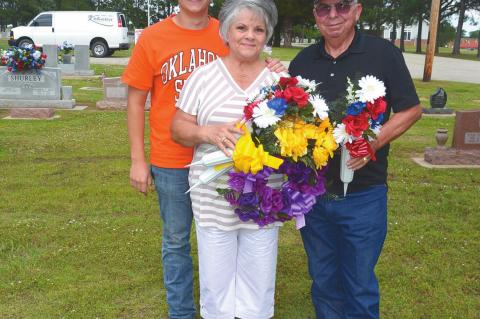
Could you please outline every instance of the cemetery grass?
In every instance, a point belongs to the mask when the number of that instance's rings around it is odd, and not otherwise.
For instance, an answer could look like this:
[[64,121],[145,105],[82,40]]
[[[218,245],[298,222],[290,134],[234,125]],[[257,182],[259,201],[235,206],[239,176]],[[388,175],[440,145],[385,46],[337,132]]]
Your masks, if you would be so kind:
[[[467,60],[480,61],[476,56],[477,52],[476,50],[468,50],[462,49],[460,55],[456,56],[451,55],[452,48],[440,48],[439,54],[435,55],[438,56],[450,58],[455,58]],[[298,53],[302,48],[298,47],[288,48],[282,48],[274,47],[272,53],[272,57],[280,59],[282,61],[291,61]],[[405,49],[406,53],[415,53],[415,46],[406,46]],[[423,48],[423,53],[420,54],[425,54],[426,48]]]
[[[0,121],[0,253],[0,318],[167,318],[167,313],[162,278],[160,247],[162,225],[159,218],[157,200],[154,194],[143,197],[131,189],[128,182],[129,155],[125,112],[98,112],[93,106],[102,95],[101,91],[83,91],[81,87],[102,87],[99,78],[84,80],[72,79],[64,80],[74,86],[74,96],[78,103],[92,106],[84,112],[56,111],[62,118],[50,121]],[[480,248],[480,222],[478,218],[480,174],[478,169],[430,170],[419,167],[410,160],[412,156],[421,157],[426,146],[435,146],[434,135],[437,128],[444,127],[453,132],[453,118],[425,117],[391,146],[389,178],[389,233],[377,269],[382,292],[381,309],[383,318],[476,318],[480,310],[480,287],[478,273],[478,252]],[[276,318],[313,318],[305,256],[299,234],[289,223],[281,229],[276,292]],[[435,81],[425,83],[418,81],[416,85],[422,100],[426,101],[436,87],[444,87],[449,95],[449,106],[455,110],[479,108],[478,85]],[[115,76],[121,75],[122,67],[93,66],[97,73]],[[194,263],[197,268],[195,238],[192,232]],[[7,115],[7,111],[0,109],[0,119]],[[195,291],[198,292],[198,278],[195,274]]]
[[[162,226],[159,217],[156,195],[150,194],[145,197],[133,191],[128,183],[129,157],[125,112],[103,112],[86,110],[82,112],[56,111],[62,118],[49,121],[2,121],[0,127],[0,183],[1,187],[0,218],[0,318],[167,318],[160,252]],[[381,310],[383,318],[477,318],[480,311],[480,287],[478,273],[478,252],[480,248],[480,221],[478,217],[480,174],[478,170],[466,169],[432,170],[416,166],[409,157],[421,155],[425,147],[435,145],[434,134],[437,127],[453,128],[453,118],[429,118],[423,119],[392,145],[390,160],[389,190],[389,232],[377,271],[382,291]],[[305,256],[299,234],[291,223],[281,228],[277,276],[275,318],[286,319],[313,318]],[[192,231],[194,264],[197,269],[195,236]],[[198,278],[195,274],[195,291],[198,291]],[[6,116],[6,110],[0,110],[0,117]]]
[[8,43],[8,39],[4,38],[0,39],[0,49],[7,49],[9,47]]

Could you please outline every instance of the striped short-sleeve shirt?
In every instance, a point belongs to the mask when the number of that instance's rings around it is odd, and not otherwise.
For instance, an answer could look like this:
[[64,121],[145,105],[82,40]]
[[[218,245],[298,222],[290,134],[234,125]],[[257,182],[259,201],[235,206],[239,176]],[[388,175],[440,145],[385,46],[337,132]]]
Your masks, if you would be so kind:
[[[243,109],[249,96],[254,96],[262,87],[273,84],[274,79],[273,75],[266,67],[246,90],[241,89],[232,77],[221,59],[217,59],[205,66],[200,67],[193,72],[185,84],[178,100],[177,107],[187,113],[196,116],[197,124],[201,126],[221,124],[237,121],[243,117]],[[227,188],[228,174],[227,172],[216,180],[206,185],[201,185],[191,191],[192,207],[196,223],[204,227],[215,227],[225,230],[234,230],[243,228],[250,229],[259,229],[258,225],[251,221],[247,222],[241,221],[231,206],[215,189],[220,188]],[[208,144],[200,144],[195,147],[193,161],[199,161],[204,155],[219,150],[215,146]],[[190,168],[189,181],[190,185],[195,185],[198,181],[200,176],[207,168],[203,166],[195,166]],[[279,189],[283,181],[281,175],[272,175],[269,180],[269,185]],[[270,226],[278,226],[282,223],[275,223]]]

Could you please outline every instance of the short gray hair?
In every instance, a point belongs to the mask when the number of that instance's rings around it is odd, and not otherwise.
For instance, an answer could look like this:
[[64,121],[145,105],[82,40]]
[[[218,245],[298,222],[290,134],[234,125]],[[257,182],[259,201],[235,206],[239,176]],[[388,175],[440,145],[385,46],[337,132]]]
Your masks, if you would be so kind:
[[[352,4],[356,4],[357,2],[357,0],[344,0],[339,2],[346,2]],[[314,5],[318,5],[316,4],[320,3],[321,0],[314,0]]]
[[265,21],[267,32],[266,42],[268,42],[272,35],[278,20],[278,14],[276,6],[273,0],[226,0],[222,6],[219,14],[220,28],[220,35],[225,42],[227,42],[227,37],[228,31],[234,20],[240,11],[244,9],[249,9],[255,13]]

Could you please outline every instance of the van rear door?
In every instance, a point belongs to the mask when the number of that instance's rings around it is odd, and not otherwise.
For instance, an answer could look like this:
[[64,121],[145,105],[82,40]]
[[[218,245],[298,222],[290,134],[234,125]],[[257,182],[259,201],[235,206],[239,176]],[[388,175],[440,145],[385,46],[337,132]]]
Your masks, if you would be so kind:
[[26,35],[30,37],[34,42],[34,44],[38,46],[42,46],[45,44],[56,44],[55,37],[53,20],[54,18],[52,13],[42,13],[33,19],[28,26],[28,31]]
[[128,29],[126,21],[125,15],[121,13],[117,13],[118,27],[121,28],[121,42],[124,43],[128,43]]

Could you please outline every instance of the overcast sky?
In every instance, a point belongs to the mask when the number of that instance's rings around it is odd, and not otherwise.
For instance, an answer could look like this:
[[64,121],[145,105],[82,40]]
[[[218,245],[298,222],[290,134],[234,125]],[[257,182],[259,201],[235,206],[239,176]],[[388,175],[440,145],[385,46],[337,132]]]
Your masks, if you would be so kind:
[[[473,17],[476,22],[477,22],[477,25],[474,25],[471,20],[472,19],[469,19],[464,22],[463,29],[467,32],[475,31],[479,29],[480,29],[480,12],[478,11],[472,11],[472,10],[467,13],[468,17]],[[452,24],[452,25],[456,27],[458,22],[458,16],[453,16],[451,20]]]

